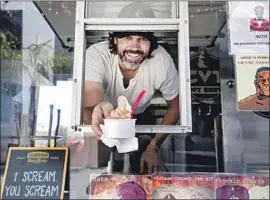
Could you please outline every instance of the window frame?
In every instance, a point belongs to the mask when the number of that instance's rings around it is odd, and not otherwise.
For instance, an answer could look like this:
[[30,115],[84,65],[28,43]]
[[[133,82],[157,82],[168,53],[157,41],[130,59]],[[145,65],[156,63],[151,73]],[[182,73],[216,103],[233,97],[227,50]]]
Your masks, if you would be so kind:
[[76,8],[75,38],[74,49],[73,90],[72,104],[73,102],[72,115],[72,130],[93,134],[93,131],[90,125],[82,125],[84,80],[86,43],[86,31],[101,31],[99,30],[108,31],[120,30],[155,31],[178,31],[178,61],[179,83],[180,125],[136,125],[136,133],[184,133],[192,131],[191,100],[190,71],[189,50],[189,38],[189,25],[188,2],[180,1],[175,2],[175,11],[172,12],[179,18],[171,19],[162,19],[156,20],[149,18],[138,18],[134,19],[126,18],[116,19],[96,18],[85,18],[87,1],[76,1]]

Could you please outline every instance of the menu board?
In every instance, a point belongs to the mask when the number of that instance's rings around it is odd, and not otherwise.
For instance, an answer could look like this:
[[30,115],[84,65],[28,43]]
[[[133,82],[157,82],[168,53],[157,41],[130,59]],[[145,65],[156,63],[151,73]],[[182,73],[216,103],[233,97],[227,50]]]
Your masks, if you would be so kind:
[[225,175],[219,175],[215,177],[215,183],[216,199],[241,199],[245,200],[252,199],[269,199],[269,176],[253,176],[235,175],[231,176]]
[[64,147],[10,147],[9,149],[1,192],[1,199],[63,199],[64,189],[66,176],[68,153],[68,148]]

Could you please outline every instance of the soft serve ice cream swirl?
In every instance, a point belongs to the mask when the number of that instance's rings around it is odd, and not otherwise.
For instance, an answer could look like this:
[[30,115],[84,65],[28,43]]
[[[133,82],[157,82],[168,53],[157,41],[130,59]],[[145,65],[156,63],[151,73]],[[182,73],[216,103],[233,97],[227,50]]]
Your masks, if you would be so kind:
[[125,96],[119,96],[118,99],[118,107],[114,110],[111,112],[110,117],[107,118],[111,119],[130,119],[131,117],[131,107],[129,103],[128,102],[128,101]]
[[135,136],[136,132],[135,124],[136,126],[136,119],[131,119],[131,107],[128,102],[126,98],[123,96],[119,96],[118,99],[118,107],[114,110],[113,110],[108,118],[104,119],[103,133],[104,133],[101,137],[102,142],[110,148],[116,146],[118,152],[121,153],[125,153],[134,151],[138,150],[138,140]]

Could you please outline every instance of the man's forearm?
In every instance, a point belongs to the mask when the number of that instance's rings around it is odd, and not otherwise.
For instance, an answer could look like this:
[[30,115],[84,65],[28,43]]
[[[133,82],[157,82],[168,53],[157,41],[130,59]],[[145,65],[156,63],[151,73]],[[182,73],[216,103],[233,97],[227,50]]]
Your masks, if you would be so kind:
[[83,110],[83,121],[84,125],[88,125],[91,124],[92,119],[92,115],[93,109],[95,107],[85,107]]
[[91,81],[85,81],[85,90],[83,96],[83,107],[84,105],[83,112],[83,120],[84,124],[91,124],[92,118],[92,114],[94,107],[98,104],[103,101],[104,97],[104,89],[102,83]]
[[[179,109],[173,108],[169,108],[165,114],[163,119],[161,123],[161,125],[175,125],[179,119]],[[157,149],[160,148],[160,147],[169,134],[167,133],[157,133],[156,135],[151,142],[148,147],[149,148],[153,148]]]

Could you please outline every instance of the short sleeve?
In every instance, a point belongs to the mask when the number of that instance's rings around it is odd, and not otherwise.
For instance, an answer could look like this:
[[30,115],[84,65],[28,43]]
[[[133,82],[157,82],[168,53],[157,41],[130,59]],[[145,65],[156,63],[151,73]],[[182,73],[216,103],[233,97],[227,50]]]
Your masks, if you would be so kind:
[[164,68],[168,70],[164,71],[166,72],[161,74],[161,76],[164,76],[159,80],[163,80],[163,83],[161,84],[160,91],[165,100],[171,100],[175,98],[179,93],[179,80],[178,73],[176,69],[173,61],[171,57],[168,54],[169,58],[167,58],[165,64],[168,65]]
[[105,64],[102,58],[102,52],[98,50],[98,46],[93,45],[89,47],[86,52],[85,63],[85,81],[93,81],[101,83],[103,83],[104,79],[105,71]]

